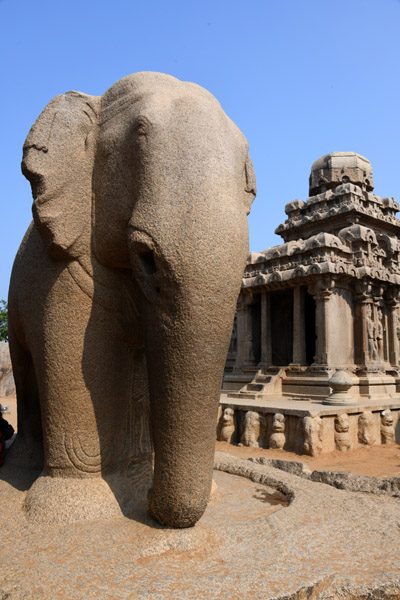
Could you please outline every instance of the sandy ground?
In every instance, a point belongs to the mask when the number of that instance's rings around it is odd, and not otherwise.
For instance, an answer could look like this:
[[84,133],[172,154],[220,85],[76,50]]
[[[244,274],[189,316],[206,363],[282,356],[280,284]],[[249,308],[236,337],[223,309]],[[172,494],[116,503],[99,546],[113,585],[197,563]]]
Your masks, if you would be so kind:
[[338,451],[323,454],[318,457],[312,457],[282,450],[277,450],[257,448],[241,447],[224,442],[216,441],[216,450],[227,453],[240,458],[261,457],[294,461],[299,461],[305,463],[313,470],[349,471],[362,475],[382,477],[400,477],[400,444],[381,445],[368,448],[361,448],[345,453]]
[[[224,452],[240,458],[260,457],[275,458],[286,460],[305,462],[312,470],[316,469],[342,471],[350,471],[362,475],[385,477],[400,477],[400,444],[381,445],[370,448],[362,448],[345,453],[337,451],[323,454],[318,457],[311,457],[281,450],[273,450],[258,448],[241,447],[216,441],[216,451]],[[16,397],[5,397],[0,399],[0,403],[8,405],[10,411],[3,416],[17,430]]]

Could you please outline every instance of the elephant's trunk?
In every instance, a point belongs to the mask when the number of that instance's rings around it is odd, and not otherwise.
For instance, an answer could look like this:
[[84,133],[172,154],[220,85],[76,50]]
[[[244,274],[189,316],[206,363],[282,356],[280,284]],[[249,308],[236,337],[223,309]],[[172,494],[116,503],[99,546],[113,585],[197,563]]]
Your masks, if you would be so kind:
[[149,497],[150,512],[161,524],[177,527],[188,527],[194,525],[206,508],[211,488],[216,424],[221,378],[228,346],[232,315],[232,307],[221,316],[221,309],[216,317],[211,305],[205,306],[200,321],[197,310],[178,310],[173,322],[167,315],[146,334],[148,348],[147,353],[150,378],[150,392],[152,411],[152,427],[155,455],[154,485]]
[[[247,250],[246,222],[244,213],[241,218],[221,208],[207,234],[187,243],[187,252],[180,251],[179,246],[163,245],[169,249],[165,252],[157,240],[162,238],[134,228],[130,235],[134,271],[142,292],[141,311],[149,377],[152,431],[155,454],[154,484],[149,499],[150,511],[161,524],[177,527],[191,527],[202,515],[206,507],[211,489],[217,415],[221,382]],[[245,229],[241,238],[231,234],[232,228],[224,227],[229,218],[236,226]]]

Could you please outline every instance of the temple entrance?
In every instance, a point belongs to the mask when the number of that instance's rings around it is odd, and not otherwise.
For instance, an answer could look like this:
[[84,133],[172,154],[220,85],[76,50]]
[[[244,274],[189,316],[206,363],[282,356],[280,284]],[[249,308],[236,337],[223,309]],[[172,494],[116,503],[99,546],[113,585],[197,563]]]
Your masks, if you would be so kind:
[[261,298],[260,294],[255,296],[253,303],[250,307],[251,315],[251,328],[252,350],[252,357],[256,365],[260,362],[261,358]]
[[314,358],[316,353],[316,315],[315,302],[313,296],[305,291],[304,300],[304,307],[305,329],[306,355],[306,362],[309,366],[314,362]]
[[293,352],[293,289],[270,292],[271,337],[272,347],[272,365],[277,366],[284,366],[288,365],[292,362]]

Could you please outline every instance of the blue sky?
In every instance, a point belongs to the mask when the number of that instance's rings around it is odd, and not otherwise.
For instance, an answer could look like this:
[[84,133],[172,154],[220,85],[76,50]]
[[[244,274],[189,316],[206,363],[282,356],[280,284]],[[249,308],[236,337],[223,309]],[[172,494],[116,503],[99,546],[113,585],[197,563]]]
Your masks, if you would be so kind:
[[369,158],[374,169],[375,192],[383,196],[393,196],[400,200],[400,35],[400,1],[392,0],[117,0],[110,2],[98,0],[0,0],[0,45],[2,61],[1,130],[2,231],[1,235],[0,298],[6,298],[13,259],[31,216],[30,186],[20,172],[21,146],[33,122],[52,97],[72,89],[91,94],[101,94],[119,78],[133,72],[146,70],[165,72],[184,80],[194,81],[210,90],[247,137],[257,177],[258,192],[249,221],[251,250],[258,251],[281,242],[273,231],[284,218],[284,205],[296,198],[307,199],[310,165],[322,155],[336,150],[355,151]]

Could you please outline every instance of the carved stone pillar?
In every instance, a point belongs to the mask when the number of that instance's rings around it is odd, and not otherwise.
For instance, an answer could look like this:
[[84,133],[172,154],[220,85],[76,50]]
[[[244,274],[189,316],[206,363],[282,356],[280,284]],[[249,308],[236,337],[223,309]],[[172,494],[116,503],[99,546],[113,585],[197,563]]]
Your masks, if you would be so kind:
[[328,338],[328,329],[327,325],[328,311],[327,305],[332,291],[324,290],[314,296],[316,303],[316,332],[317,336],[316,343],[316,353],[315,362],[319,364],[328,365],[328,354],[327,350]]
[[270,297],[266,290],[261,291],[261,359],[258,366],[261,368],[272,365],[272,348],[271,327],[270,304]]
[[309,292],[313,295],[316,306],[316,354],[314,358],[315,364],[322,365],[329,365],[329,300],[335,284],[334,278],[328,278],[319,281],[309,287]]
[[300,286],[296,286],[293,291],[294,292],[293,299],[293,353],[292,364],[298,365],[302,365],[306,363],[306,350],[305,327],[304,298],[304,290]]
[[366,363],[368,367],[375,369],[379,369],[381,363],[381,359],[379,353],[379,346],[378,339],[382,333],[378,332],[377,321],[377,312],[375,304],[371,300],[371,303],[367,305],[366,319],[367,323],[368,345],[368,360]]
[[237,305],[237,328],[236,332],[237,338],[237,344],[235,364],[235,370],[239,370],[242,365],[244,361],[244,349],[246,326],[245,303],[242,294],[239,297]]
[[390,358],[389,335],[389,323],[388,310],[386,306],[383,312],[383,325],[384,347],[384,360],[385,362],[390,364]]
[[392,366],[399,367],[399,349],[398,326],[398,313],[399,305],[396,299],[392,298],[391,300],[387,301],[388,319],[388,331],[389,353],[389,361]]
[[380,284],[375,284],[372,289],[373,293],[374,306],[373,313],[373,318],[375,337],[374,347],[376,348],[378,356],[378,361],[382,363],[382,367],[385,360],[385,316],[383,308],[383,295],[385,291],[385,286]]
[[249,308],[253,297],[249,294],[241,293],[238,300],[237,309],[237,347],[235,364],[234,369],[239,371],[245,364],[249,364],[251,360],[252,343],[251,320],[251,314]]
[[356,330],[356,363],[372,371],[378,370],[381,363],[379,356],[379,351],[377,337],[377,328],[376,324],[377,312],[374,302],[374,298],[371,283],[365,280],[357,282],[356,289],[357,294],[355,298]]
[[363,296],[355,296],[355,311],[356,323],[355,340],[356,344],[355,359],[356,364],[365,365],[367,364],[369,359],[368,348],[367,309],[367,307],[371,301]]

